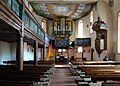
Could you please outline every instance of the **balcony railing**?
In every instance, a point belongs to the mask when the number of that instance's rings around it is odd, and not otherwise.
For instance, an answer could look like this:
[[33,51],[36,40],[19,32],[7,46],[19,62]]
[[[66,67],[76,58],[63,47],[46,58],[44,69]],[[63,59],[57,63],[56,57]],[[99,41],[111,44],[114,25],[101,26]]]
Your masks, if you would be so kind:
[[9,9],[13,11],[18,17],[22,19],[22,6],[23,8],[22,4],[20,4],[18,0],[2,0],[2,2],[3,2],[7,5]]
[[[44,31],[41,26],[35,18],[34,16],[25,5],[24,9],[25,7],[24,11],[25,10],[23,13],[23,7],[24,5],[20,2],[18,1],[20,0],[2,0],[2,1],[5,5],[7,8],[8,9],[17,17],[19,17],[17,19],[21,21],[21,24],[23,20],[25,24],[26,27],[27,25],[27,29],[31,30],[33,32],[41,38],[43,42],[46,41],[46,43],[49,43],[49,39],[50,40],[48,36],[46,38],[45,35],[46,33]],[[5,14],[9,17],[8,15],[9,15],[7,11],[6,12]],[[18,24],[20,24],[15,21],[14,20],[15,18],[12,20]],[[9,18],[14,18],[12,17],[11,17]]]
[[78,38],[74,41],[77,42],[75,44],[79,46],[91,46],[91,38]]
[[50,43],[50,39],[48,35],[46,33],[45,35],[45,40],[46,44],[49,44]]
[[38,33],[38,29],[39,29],[36,23],[29,17],[27,13],[24,14],[24,19],[23,19],[25,23],[33,32],[37,34]]

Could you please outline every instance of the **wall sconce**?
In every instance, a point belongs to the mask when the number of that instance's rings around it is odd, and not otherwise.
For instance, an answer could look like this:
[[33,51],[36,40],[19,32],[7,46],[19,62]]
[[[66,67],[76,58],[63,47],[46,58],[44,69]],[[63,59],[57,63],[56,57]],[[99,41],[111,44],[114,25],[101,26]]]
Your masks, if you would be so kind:
[[63,49],[61,50],[64,52],[67,50]]
[[62,53],[60,52],[65,52],[67,50],[65,49],[58,49],[58,52]]
[[62,49],[58,49],[58,52],[62,52]]

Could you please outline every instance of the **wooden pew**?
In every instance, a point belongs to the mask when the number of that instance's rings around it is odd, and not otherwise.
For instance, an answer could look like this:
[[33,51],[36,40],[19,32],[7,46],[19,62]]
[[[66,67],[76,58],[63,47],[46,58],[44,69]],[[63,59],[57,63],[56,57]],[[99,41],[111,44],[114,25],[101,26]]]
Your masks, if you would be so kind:
[[[39,61],[41,60],[37,61],[38,65],[36,65],[42,67],[40,68],[48,68],[48,70],[50,73],[51,74],[55,73],[54,72],[54,61]],[[24,67],[22,68],[27,69],[29,68],[25,67],[27,68],[23,68],[26,66],[34,66],[34,61],[32,60],[28,61],[24,61],[24,63],[23,61]],[[10,61],[3,61],[5,64],[10,65],[16,65],[16,61],[14,60]],[[42,69],[42,70],[43,70],[44,69]]]
[[120,86],[120,82],[104,82],[103,81],[102,86]]
[[120,73],[118,74],[113,74],[115,73],[111,74],[105,74],[97,75],[95,74],[91,76],[93,81],[97,82],[98,81],[102,81],[106,82],[110,80],[111,82],[111,80],[114,81],[120,81]]
[[45,74],[43,73],[37,72],[33,71],[35,72],[31,71],[33,72],[29,71],[17,71],[13,70],[7,71],[1,71],[0,69],[0,80],[6,80],[19,81],[30,81],[39,82],[41,77]]
[[[85,79],[86,78],[87,78],[86,76],[89,75],[88,78],[90,78],[92,79],[89,81],[88,79],[88,82],[90,82],[93,81],[91,82],[104,81],[102,82],[110,81],[112,82],[112,85],[109,86],[112,86],[113,86],[114,82],[111,81],[115,81],[120,81],[120,66],[118,64],[120,63],[118,62],[115,63],[115,60],[114,62],[110,62],[106,63],[108,62],[100,63],[100,61],[97,62],[99,63],[94,63],[93,61],[91,62],[87,62],[87,64],[83,62],[85,64],[81,65],[79,64],[78,68],[77,66],[78,72],[80,70],[81,73],[82,71],[85,72],[85,76],[83,76],[82,78],[84,79],[82,80],[77,81],[80,82],[87,82],[83,80]],[[75,64],[77,64],[76,62]],[[79,85],[81,86],[81,84]],[[110,85],[106,85],[108,86]]]
[[23,71],[19,71],[16,69],[14,68],[17,68],[13,65],[7,65],[9,66],[5,65],[0,65],[0,74],[1,72],[0,76],[2,73],[8,73],[21,74],[27,74],[25,75],[30,74],[28,75],[33,74],[35,74],[33,75],[38,74],[40,76],[44,76],[45,73],[46,75],[45,71],[46,73],[49,68],[48,66],[48,68],[46,67],[42,68],[38,66],[25,66]]
[[101,72],[99,73],[106,72],[110,72],[114,71],[112,72],[116,71],[120,71],[120,67],[113,66],[115,67],[81,67],[81,70],[86,72],[87,75],[88,73],[88,75],[92,73],[96,73],[99,72],[97,73]]
[[[37,61],[37,64],[40,65],[49,65],[47,66],[51,65],[54,65],[54,61],[39,61],[41,60]],[[23,64],[26,65],[34,65],[34,61],[32,60],[28,61],[23,61]],[[3,61],[3,63],[8,64],[9,64],[12,65],[10,64],[15,65],[16,64],[16,60],[13,60],[9,61]]]
[[34,83],[29,81],[12,81],[4,80],[0,80],[0,86],[34,86]]
[[[35,71],[42,72],[46,72],[51,68],[49,67],[45,66],[47,67],[37,66],[24,66],[23,68],[24,72],[26,69],[26,71],[30,71],[34,72]],[[17,70],[17,67],[14,65],[0,65],[0,71],[4,71]]]
[[15,65],[0,65],[0,70],[5,69],[12,70],[10,69],[15,70],[17,69],[17,66]]
[[101,66],[102,67],[107,65],[108,66],[119,65],[120,63],[119,61],[115,62],[117,61],[78,61],[80,62],[75,61],[71,61],[71,64],[70,65],[73,70],[76,70],[78,65],[79,66],[82,67],[80,66],[85,66],[92,67],[90,66],[96,67]]
[[81,67],[77,69],[82,69],[80,70],[86,73],[84,74],[91,75],[92,70],[102,69],[103,68],[108,69],[112,67]]
[[[21,82],[25,81],[36,82],[40,82],[40,84],[47,84],[48,83],[49,85],[50,81],[49,74],[51,74],[47,71],[52,67],[42,66],[23,66],[23,71],[20,71],[16,69],[18,68],[14,65],[0,65],[0,80],[9,81],[14,81],[18,82],[21,81],[19,82],[23,81]],[[0,86],[4,85],[2,86],[8,86],[6,84],[2,83]],[[20,86],[18,85],[17,84],[16,82],[16,85],[17,86]],[[30,85],[25,85],[28,86]],[[15,86],[14,84],[13,86]]]
[[10,71],[4,72],[6,71],[0,71],[0,80],[14,81],[29,81],[36,82],[40,82],[40,84],[49,84],[51,80],[46,76],[44,76],[44,73],[41,73],[37,71],[38,72],[34,71],[35,72],[31,71],[33,72],[29,71]]
[[71,63],[74,65],[119,65],[120,63],[120,61],[82,61],[76,62],[78,61],[72,61]]
[[120,75],[119,77],[120,73],[120,67],[119,66],[116,66],[112,67],[81,67],[81,70],[86,71],[84,72],[88,75],[90,75],[90,77],[91,77],[93,81],[101,81],[114,80],[120,80]]
[[13,74],[9,73],[0,73],[0,80],[14,81],[21,81],[19,82],[24,81],[28,81],[38,83],[39,81],[39,84],[49,84],[51,80],[49,78],[42,75],[36,74],[28,74],[26,73],[22,74],[24,73],[20,74],[16,73],[18,74],[11,73]]

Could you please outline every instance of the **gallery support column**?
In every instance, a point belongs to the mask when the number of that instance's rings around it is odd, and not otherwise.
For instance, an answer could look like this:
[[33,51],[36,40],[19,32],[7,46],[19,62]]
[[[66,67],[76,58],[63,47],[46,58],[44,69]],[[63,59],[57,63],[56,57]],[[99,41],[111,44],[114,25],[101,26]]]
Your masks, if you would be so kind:
[[19,70],[23,70],[23,54],[24,56],[23,50],[24,52],[23,47],[23,42],[24,44],[23,39],[23,38],[19,33],[17,41],[17,46],[16,59],[16,65],[18,69]]
[[94,49],[92,47],[90,51],[91,51],[91,61],[93,61],[93,55]]
[[[24,39],[24,22],[22,22],[22,27],[21,28],[17,33],[17,39],[16,52],[16,65],[18,70],[22,71],[23,69],[23,65],[24,51],[24,42],[23,37]],[[23,7],[21,15],[21,17],[23,21],[25,16],[23,16],[22,17],[22,13],[24,15],[25,13],[24,14],[25,10],[25,7],[23,3]]]
[[43,54],[43,60],[47,59],[46,58],[46,44],[44,42]]
[[44,48],[41,48],[41,60],[43,60],[44,54]]
[[38,52],[38,42],[36,41],[34,41],[34,64],[36,67],[37,64],[38,53],[37,55]]

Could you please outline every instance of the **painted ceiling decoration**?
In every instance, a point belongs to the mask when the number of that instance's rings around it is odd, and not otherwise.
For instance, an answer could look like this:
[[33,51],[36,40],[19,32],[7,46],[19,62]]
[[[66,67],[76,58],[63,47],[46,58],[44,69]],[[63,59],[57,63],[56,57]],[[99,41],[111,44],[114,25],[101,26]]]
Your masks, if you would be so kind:
[[57,17],[68,17],[73,19],[74,20],[80,19],[81,18],[89,14],[93,7],[95,6],[96,2],[92,3],[37,3],[33,1],[29,3],[31,4],[31,5],[37,14],[46,18],[52,20]]

